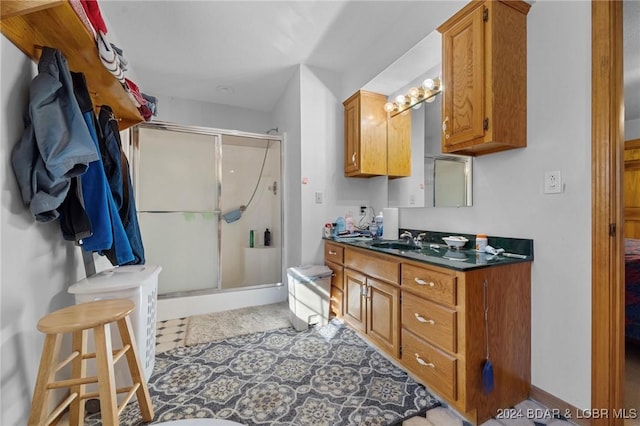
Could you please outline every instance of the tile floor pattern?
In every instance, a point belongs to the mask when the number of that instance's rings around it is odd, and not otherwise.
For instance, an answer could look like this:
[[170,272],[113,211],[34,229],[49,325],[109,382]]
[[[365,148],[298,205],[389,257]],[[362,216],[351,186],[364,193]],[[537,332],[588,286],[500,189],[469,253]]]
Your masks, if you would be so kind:
[[156,325],[156,353],[161,353],[176,347],[186,346],[186,341],[188,318],[180,318],[178,319],[174,319],[163,321],[158,321]]
[[[536,417],[532,414],[545,414],[545,407],[531,400],[526,400],[514,407],[517,413],[522,413],[522,417],[515,419],[491,419],[480,426],[569,426],[574,424],[562,419]],[[188,318],[180,318],[171,320],[159,321],[157,325],[156,344],[156,352],[160,353],[181,346],[185,346]],[[426,417],[414,417],[403,422],[403,426],[471,426],[468,422],[464,421],[456,412],[443,406],[427,411]]]

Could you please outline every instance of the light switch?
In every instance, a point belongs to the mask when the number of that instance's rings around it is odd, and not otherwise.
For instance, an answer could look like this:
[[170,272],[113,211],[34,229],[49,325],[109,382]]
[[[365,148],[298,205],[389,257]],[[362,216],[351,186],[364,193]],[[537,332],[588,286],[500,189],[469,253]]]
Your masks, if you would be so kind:
[[322,204],[323,202],[323,193],[321,192],[315,192],[315,203],[318,204]]

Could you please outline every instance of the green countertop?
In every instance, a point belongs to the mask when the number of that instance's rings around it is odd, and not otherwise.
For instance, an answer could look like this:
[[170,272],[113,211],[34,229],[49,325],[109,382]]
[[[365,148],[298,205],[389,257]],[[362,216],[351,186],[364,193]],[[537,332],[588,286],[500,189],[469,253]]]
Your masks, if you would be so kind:
[[[390,255],[460,271],[464,271],[495,266],[533,261],[533,240],[504,238],[505,237],[489,237],[489,244],[495,248],[504,248],[506,252],[526,256],[522,258],[506,257],[502,254],[496,255],[477,251],[471,247],[475,247],[475,236],[465,235],[470,241],[461,249],[449,249],[445,243],[441,240],[441,236],[462,235],[457,234],[434,232],[427,232],[426,241],[416,244],[410,244],[405,240],[391,240],[373,239],[369,237],[325,237],[325,241],[331,241]],[[376,247],[376,243],[397,243],[397,248],[388,248]]]

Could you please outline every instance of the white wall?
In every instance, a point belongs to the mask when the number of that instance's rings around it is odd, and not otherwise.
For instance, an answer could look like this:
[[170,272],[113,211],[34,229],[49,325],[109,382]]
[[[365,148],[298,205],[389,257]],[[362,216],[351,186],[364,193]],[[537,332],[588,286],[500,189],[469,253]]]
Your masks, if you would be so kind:
[[629,120],[625,122],[625,128],[624,130],[625,140],[640,139],[640,119],[633,120]]
[[275,127],[271,119],[271,114],[260,111],[199,101],[189,100],[172,97],[158,96],[158,116],[153,120],[164,121],[186,125],[200,126],[221,129],[238,130],[256,133],[265,133],[272,128]]
[[[591,346],[591,242],[591,136],[590,132],[591,90],[591,2],[571,2],[539,1],[533,4],[528,16],[528,50],[527,148],[478,157],[474,161],[474,206],[462,209],[448,208],[426,209],[401,209],[400,225],[404,227],[475,234],[481,232],[499,236],[529,238],[534,239],[535,257],[532,267],[532,384],[580,408],[590,408]],[[542,193],[543,175],[547,170],[560,170],[565,186],[563,194],[547,195]]]
[[74,303],[73,299],[67,292],[68,286],[85,276],[79,247],[63,241],[58,223],[36,223],[21,199],[10,160],[11,150],[23,133],[23,117],[28,99],[28,85],[35,72],[31,61],[3,36],[0,39],[1,72],[0,109],[0,177],[2,184],[0,219],[1,246],[0,309],[1,396],[0,425],[18,425],[26,423],[44,337],[36,328],[37,321],[49,312]]
[[283,144],[284,162],[284,206],[285,218],[284,231],[285,245],[284,250],[285,268],[301,265],[302,244],[298,230],[302,229],[301,172],[301,139],[300,88],[300,69],[298,69],[287,85],[286,89],[278,102],[273,112],[273,117],[285,139]]

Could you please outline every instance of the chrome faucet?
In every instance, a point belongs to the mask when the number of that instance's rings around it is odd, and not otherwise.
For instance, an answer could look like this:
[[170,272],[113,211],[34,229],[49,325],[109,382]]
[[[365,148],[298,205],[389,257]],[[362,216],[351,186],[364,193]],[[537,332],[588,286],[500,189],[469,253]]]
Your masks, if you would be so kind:
[[407,239],[408,242],[412,242],[413,240],[413,236],[411,232],[407,230],[406,230],[404,231],[403,231],[399,238],[402,239]]
[[426,233],[420,233],[418,236],[414,237],[412,233],[410,231],[406,230],[401,233],[401,234],[399,238],[407,241],[408,244],[411,245],[418,247],[422,247],[422,241],[423,243],[425,236],[426,238]]

